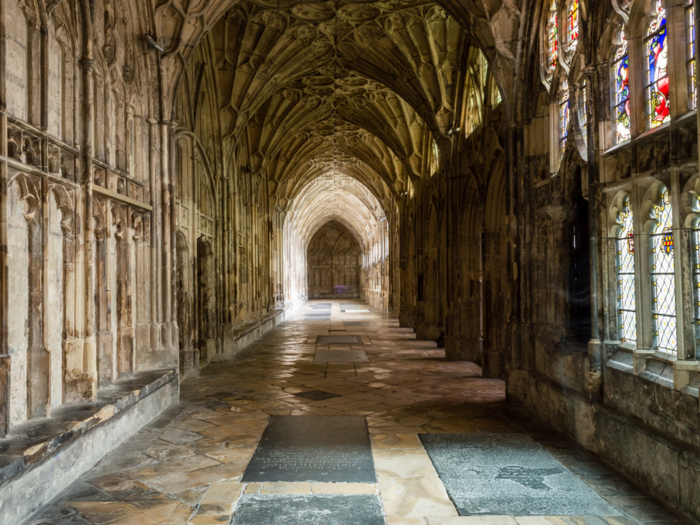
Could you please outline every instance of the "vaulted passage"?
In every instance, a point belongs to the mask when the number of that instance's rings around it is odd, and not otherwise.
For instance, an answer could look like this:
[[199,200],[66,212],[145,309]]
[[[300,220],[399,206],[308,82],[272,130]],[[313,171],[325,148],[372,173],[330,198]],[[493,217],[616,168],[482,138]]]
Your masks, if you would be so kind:
[[357,242],[349,232],[339,224],[333,221],[322,226],[314,236],[309,244],[307,256],[308,278],[308,295],[310,299],[338,296],[353,298],[358,297],[359,291],[361,261],[359,260],[360,248]]
[[[700,521],[700,202],[697,22],[693,0],[38,0],[0,0],[0,523],[290,523],[332,513],[338,524],[459,523],[476,514],[519,525],[591,515],[597,524]],[[630,485],[576,448],[569,438],[618,472]],[[336,442],[321,459],[307,451]]]
[[[534,420],[531,412],[505,403],[505,382],[484,377],[475,363],[445,360],[445,351],[432,342],[417,340],[413,331],[355,301],[323,299],[307,303],[285,323],[228,362],[203,369],[199,378],[183,382],[180,404],[169,409],[105,459],[35,519],[31,525],[51,523],[58,517],[68,523],[190,524],[380,525],[396,523],[459,523],[458,516],[493,515],[489,518],[474,517],[463,523],[495,523],[529,525],[536,515],[565,515],[563,523],[652,523],[662,515],[664,523],[687,523],[660,504],[655,504],[554,427]],[[366,362],[353,362],[348,358],[357,351],[367,356]],[[322,311],[328,312],[329,320],[306,319]]]

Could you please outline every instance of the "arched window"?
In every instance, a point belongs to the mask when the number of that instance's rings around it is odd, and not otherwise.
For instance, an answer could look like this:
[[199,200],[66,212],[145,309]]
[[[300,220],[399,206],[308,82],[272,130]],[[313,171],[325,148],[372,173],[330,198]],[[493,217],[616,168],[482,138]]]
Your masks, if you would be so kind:
[[627,41],[625,37],[625,29],[623,25],[620,29],[617,35],[617,45],[613,53],[612,61],[613,111],[613,121],[615,144],[620,144],[630,139],[631,117],[630,112],[629,89],[629,63]]
[[648,127],[652,129],[662,124],[670,121],[669,80],[667,67],[668,59],[666,13],[660,0],[656,0],[654,15],[647,29],[647,35],[644,40],[644,44],[646,56],[646,71],[645,88],[647,109]]
[[567,140],[570,116],[568,81],[562,80],[560,84],[559,97],[559,128],[560,150],[560,154],[563,155]]
[[655,221],[652,226],[650,239],[652,255],[651,277],[652,291],[652,310],[654,334],[654,348],[676,355],[677,345],[674,258],[674,248],[672,224],[672,208],[667,187],[662,186],[659,192],[659,204],[653,206],[651,218]]
[[566,30],[566,50],[567,54],[571,54],[575,51],[578,40],[579,32],[579,0],[570,0],[568,4]]
[[618,306],[618,316],[619,336],[623,341],[636,342],[636,310],[635,287],[634,241],[633,230],[633,214],[630,208],[629,197],[625,196],[618,217],[619,228],[616,242],[617,248]]
[[697,108],[696,80],[695,55],[695,35],[694,12],[694,0],[686,0],[685,5],[686,37],[686,61],[688,84],[688,109],[693,110]]
[[431,176],[435,175],[439,168],[439,151],[437,143],[433,138],[430,151],[430,155],[429,170]]
[[588,109],[587,104],[587,82],[585,79],[581,88],[578,93],[578,119],[584,143],[587,145],[587,113]]
[[549,11],[547,27],[547,48],[545,72],[547,80],[550,81],[552,77],[557,64],[558,42],[558,21],[556,0],[552,0]]
[[475,49],[475,54],[471,54],[471,59],[467,71],[467,77],[465,83],[465,111],[463,120],[464,122],[465,136],[469,136],[481,123],[483,116],[484,104],[486,91],[485,90],[488,72],[488,64],[481,50]]

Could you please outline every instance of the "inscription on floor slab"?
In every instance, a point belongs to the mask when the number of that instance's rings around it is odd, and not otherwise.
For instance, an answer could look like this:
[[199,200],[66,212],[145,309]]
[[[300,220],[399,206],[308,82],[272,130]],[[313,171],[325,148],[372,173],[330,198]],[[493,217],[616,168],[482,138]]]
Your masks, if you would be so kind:
[[337,344],[353,344],[362,345],[364,344],[362,340],[361,336],[347,335],[330,335],[328,336],[318,336],[316,340],[316,345]]
[[239,501],[230,525],[384,525],[381,504],[377,495],[319,495],[283,496],[243,495]]
[[314,362],[317,363],[321,362],[334,363],[343,363],[366,362],[370,362],[368,357],[364,350],[330,350],[320,349],[316,351]]
[[621,514],[528,436],[504,434],[419,434],[420,438],[460,515],[573,516],[589,515],[600,516],[617,516]]
[[340,482],[375,483],[376,479],[366,421],[363,416],[271,416],[260,442],[242,478],[242,483],[257,482]]

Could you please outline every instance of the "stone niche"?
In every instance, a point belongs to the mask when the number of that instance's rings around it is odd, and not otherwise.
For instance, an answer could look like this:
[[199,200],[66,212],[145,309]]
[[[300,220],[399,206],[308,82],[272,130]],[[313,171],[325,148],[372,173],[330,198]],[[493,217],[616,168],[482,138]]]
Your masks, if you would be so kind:
[[308,298],[345,297],[359,297],[360,285],[361,252],[358,242],[350,232],[342,225],[335,221],[330,221],[320,228],[316,233],[309,244],[307,255],[308,277]]

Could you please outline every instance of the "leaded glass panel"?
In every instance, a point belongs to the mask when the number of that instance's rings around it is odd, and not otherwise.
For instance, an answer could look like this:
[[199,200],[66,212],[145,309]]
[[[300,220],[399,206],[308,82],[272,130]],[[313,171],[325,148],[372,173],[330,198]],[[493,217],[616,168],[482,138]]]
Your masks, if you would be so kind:
[[568,135],[568,130],[570,115],[570,113],[568,82],[565,80],[561,82],[560,89],[559,114],[559,122],[560,154],[563,155]]
[[662,5],[661,0],[657,0],[655,14],[647,29],[647,36],[645,40],[645,51],[647,59],[647,65],[645,86],[648,124],[650,129],[670,121],[669,81],[667,68],[668,62],[667,35],[666,13]]
[[570,0],[567,17],[567,31],[566,36],[567,40],[567,53],[571,53],[575,50],[579,33],[579,0]]
[[623,27],[618,34],[619,44],[614,53],[612,70],[614,94],[613,104],[615,144],[619,144],[630,139],[631,120],[629,94],[629,62],[626,36]]
[[618,321],[620,333],[620,337],[623,341],[636,342],[636,305],[635,282],[634,243],[633,214],[629,204],[629,197],[625,197],[622,209],[619,213],[618,220],[620,224],[617,241],[617,267],[618,289]]
[[547,29],[547,52],[546,75],[548,80],[550,80],[556,67],[558,58],[558,21],[556,0],[553,0],[550,7]]
[[688,83],[688,110],[694,110],[697,106],[696,81],[695,50],[695,34],[694,11],[694,0],[690,0],[686,2],[685,12],[686,28],[686,63]]
[[651,278],[652,284],[652,312],[654,328],[654,344],[657,349],[676,355],[677,349],[674,258],[674,245],[672,223],[672,208],[667,187],[663,187],[660,193],[660,204],[653,207],[653,216],[655,220],[650,237],[652,254]]

